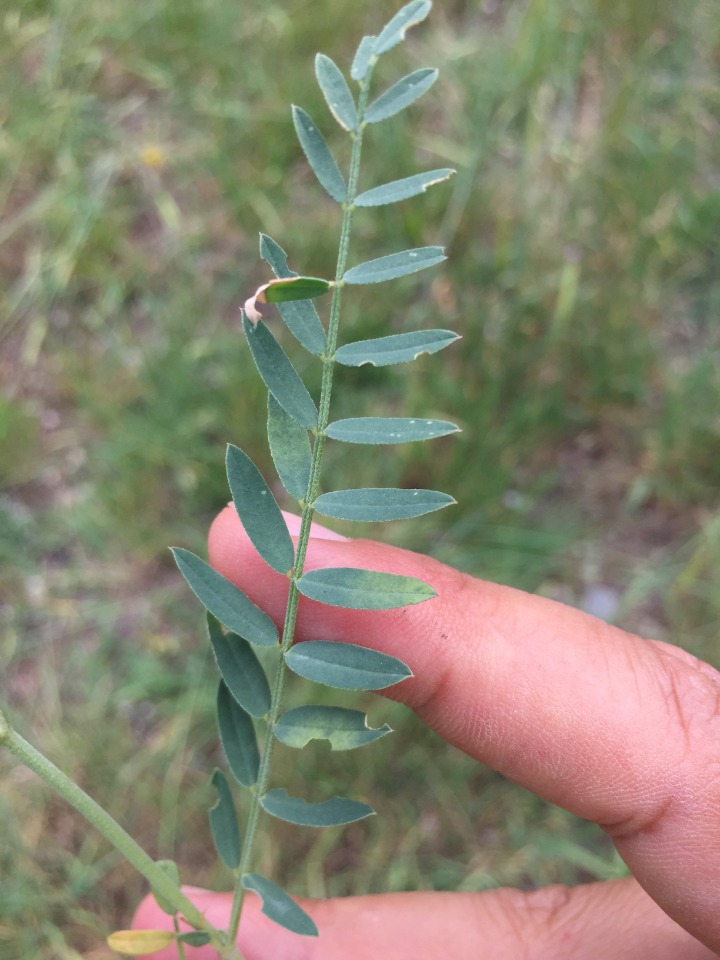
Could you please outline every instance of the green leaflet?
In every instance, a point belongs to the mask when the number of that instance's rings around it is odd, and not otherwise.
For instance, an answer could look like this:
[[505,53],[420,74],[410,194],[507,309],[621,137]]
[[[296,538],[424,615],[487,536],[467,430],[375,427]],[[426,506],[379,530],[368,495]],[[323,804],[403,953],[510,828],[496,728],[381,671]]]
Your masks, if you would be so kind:
[[231,771],[240,784],[246,787],[252,786],[257,780],[260,760],[254,726],[251,717],[233,698],[224,682],[221,680],[218,688],[217,701],[217,722],[223,748]]
[[271,699],[270,688],[264,671],[256,655],[248,642],[236,634],[224,634],[218,622],[212,616],[208,616],[208,630],[219,671],[225,684],[236,701],[253,717],[261,718],[269,711]]
[[189,551],[182,548],[171,548],[178,567],[191,589],[208,611],[230,630],[255,644],[262,646],[275,646],[279,641],[278,631],[271,619],[261,610],[238,588],[207,563]]
[[333,199],[342,204],[346,198],[347,189],[344,179],[330,150],[324,138],[310,116],[301,108],[293,105],[292,109],[293,121],[297,135],[304,153],[319,182]]
[[430,246],[422,248],[410,249],[362,263],[346,271],[343,277],[343,282],[356,285],[377,283],[395,279],[412,274],[435,265],[445,260],[444,247]]
[[423,602],[436,596],[432,587],[418,579],[394,574],[348,567],[318,569],[305,573],[297,582],[297,587],[301,594],[311,599],[330,605],[353,609],[376,610],[394,609]]
[[362,82],[367,75],[370,65],[371,58],[374,56],[374,45],[377,38],[374,36],[364,36],[361,40],[353,60],[350,73],[351,77],[358,82]]
[[177,942],[183,943],[190,946],[197,947],[207,945],[211,939],[209,933],[202,931],[190,931],[185,933],[179,934],[176,938]]
[[285,655],[286,664],[297,674],[315,682],[340,689],[353,690],[376,690],[383,689],[410,677],[412,673],[407,665],[395,657],[354,644],[326,641],[305,641],[294,646]]
[[357,196],[354,202],[356,207],[372,207],[395,203],[413,197],[426,191],[430,186],[445,181],[457,171],[450,168],[441,168],[390,182],[364,192]]
[[303,500],[306,495],[310,474],[312,453],[307,430],[290,417],[269,392],[268,397],[268,418],[267,431],[271,455],[279,477],[286,491],[297,500]]
[[227,448],[226,463],[228,482],[238,516],[248,536],[258,552],[268,565],[281,574],[288,574],[293,566],[295,558],[293,545],[284,519],[276,500],[261,474],[250,458],[237,446],[229,444]]
[[212,783],[218,794],[217,802],[208,812],[209,819],[213,841],[217,852],[221,860],[229,869],[234,870],[239,866],[241,855],[241,844],[237,816],[231,790],[225,775],[217,768],[212,775]]
[[347,366],[360,366],[364,364],[370,364],[377,367],[412,361],[423,354],[433,354],[448,346],[460,337],[450,330],[435,329],[417,331],[354,342],[341,346],[335,353],[335,361]]
[[367,804],[337,796],[321,803],[309,803],[302,798],[290,797],[285,788],[269,790],[260,800],[261,805],[266,812],[279,819],[301,826],[318,827],[339,826],[358,821],[374,814],[374,810]]
[[[325,350],[326,342],[325,331],[313,303],[309,300],[300,300],[277,304],[281,317],[290,330],[303,347],[316,356],[321,356]],[[285,252],[270,236],[260,233],[260,255],[269,265],[278,278],[298,277],[297,273],[289,269]]]
[[388,23],[375,40],[373,52],[377,56],[386,52],[403,40],[406,32],[409,28],[425,19],[428,15],[432,6],[431,0],[413,0],[402,8]]
[[303,276],[298,275],[294,277],[278,278],[264,286],[262,302],[280,304],[295,301],[302,301],[316,298],[325,294],[330,290],[332,283],[322,278]]
[[287,257],[285,252],[280,245],[266,234],[260,233],[259,250],[261,258],[265,260],[278,278],[287,278],[299,276],[297,273],[289,269],[287,262]]
[[317,425],[317,409],[309,393],[283,349],[277,342],[265,324],[261,321],[254,326],[243,313],[243,327],[254,360],[265,385],[285,411],[307,429],[315,429]]
[[338,420],[329,424],[325,432],[327,437],[345,442],[371,444],[391,444],[427,440],[458,432],[459,428],[455,424],[445,421],[414,418],[385,418],[366,417]]
[[242,881],[243,887],[258,894],[263,901],[262,912],[276,923],[297,934],[308,936],[318,936],[318,929],[314,922],[309,916],[288,894],[275,884],[257,873],[243,875]]
[[314,503],[314,509],[325,516],[349,520],[369,522],[389,521],[417,517],[456,503],[451,496],[437,491],[416,489],[388,488],[362,488],[336,491],[321,495]]
[[307,641],[295,645],[285,655],[286,664],[297,674],[315,682],[340,689],[351,690],[379,690],[395,684],[413,675],[410,669],[400,660],[389,655],[354,644],[326,641]]
[[368,108],[365,115],[366,123],[376,123],[389,118],[397,114],[417,100],[435,83],[439,72],[435,69],[429,68],[422,68],[402,78],[375,100]]
[[[162,869],[164,873],[170,877],[177,886],[180,886],[180,875],[178,865],[172,860],[165,859],[157,861],[157,865]],[[174,906],[165,899],[162,895],[153,890],[153,895],[159,907],[167,914],[174,917],[177,911]]]
[[315,66],[317,80],[329,108],[336,121],[347,131],[354,131],[357,127],[358,120],[356,107],[352,94],[342,73],[332,59],[320,53],[316,55]]
[[311,740],[328,740],[333,751],[344,751],[357,748],[372,742],[392,731],[386,723],[382,728],[376,729],[368,727],[366,715],[360,711],[333,706],[317,705],[307,705],[295,708],[285,713],[278,721],[274,729],[275,737],[286,745],[298,749],[305,747]]

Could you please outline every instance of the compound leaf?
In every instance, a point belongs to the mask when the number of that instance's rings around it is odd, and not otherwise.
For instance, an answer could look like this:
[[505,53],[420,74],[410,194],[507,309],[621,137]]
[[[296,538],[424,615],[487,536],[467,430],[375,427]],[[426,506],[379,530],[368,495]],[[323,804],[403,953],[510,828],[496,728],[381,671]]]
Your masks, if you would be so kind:
[[231,631],[260,646],[275,646],[279,639],[277,629],[271,619],[261,610],[238,588],[203,560],[184,548],[172,548],[174,558],[181,572],[191,589],[209,612]]
[[190,946],[197,947],[207,945],[211,940],[210,934],[205,931],[197,931],[190,931],[177,935],[177,941]]
[[365,417],[363,418],[351,418],[335,421],[329,424],[325,432],[327,437],[345,442],[372,444],[392,444],[432,439],[460,431],[456,425],[447,421],[412,418],[387,418]]
[[358,121],[357,112],[353,96],[342,73],[333,60],[320,52],[316,57],[315,63],[316,77],[331,113],[340,125],[347,131],[356,131]]
[[310,116],[301,108],[293,105],[292,109],[293,121],[299,141],[309,163],[318,180],[330,196],[339,203],[343,203],[346,198],[347,188],[343,177],[331,152],[323,136]]
[[305,499],[310,475],[312,453],[307,430],[285,412],[269,392],[268,397],[268,418],[267,431],[271,455],[280,480],[288,493],[298,500]]
[[434,589],[419,579],[394,574],[348,567],[314,569],[306,573],[297,581],[297,587],[301,594],[322,603],[351,609],[378,610],[394,609],[423,602],[436,596]]
[[342,278],[345,283],[357,285],[377,283],[395,279],[412,274],[435,265],[445,260],[444,248],[439,246],[430,246],[421,248],[410,249],[362,263],[348,270]]
[[432,5],[431,0],[413,0],[402,8],[388,23],[375,40],[373,52],[378,56],[386,52],[399,43],[404,40],[406,31],[411,27],[425,19],[429,13]]
[[274,728],[275,737],[286,745],[300,750],[313,740],[328,740],[333,751],[344,751],[357,748],[370,743],[386,735],[392,729],[386,724],[380,729],[369,728],[364,712],[334,706],[318,705],[308,705],[295,708],[287,712],[279,719]]
[[249,538],[262,558],[277,572],[287,575],[293,566],[295,558],[293,544],[281,511],[270,489],[253,461],[237,446],[229,444],[227,448],[226,463],[228,482],[237,514]]
[[260,760],[254,726],[251,717],[237,702],[230,693],[224,682],[220,681],[217,698],[217,719],[221,742],[231,771],[240,784],[246,787],[252,786],[257,780]]
[[225,684],[234,698],[251,716],[259,718],[264,717],[270,708],[271,696],[269,686],[264,670],[250,644],[235,633],[224,634],[217,620],[208,615],[208,630],[219,671]]
[[376,99],[367,109],[365,119],[367,123],[376,123],[389,118],[397,114],[417,100],[433,85],[438,76],[438,70],[431,68],[423,68],[403,77]]
[[286,664],[297,674],[315,682],[344,690],[377,690],[386,688],[413,675],[408,666],[398,659],[389,655],[357,645],[332,641],[307,641],[294,645],[285,655]]
[[288,414],[309,430],[317,426],[317,409],[303,382],[282,348],[262,320],[254,326],[243,312],[243,326],[252,355],[261,377],[269,391]]
[[357,207],[372,207],[395,203],[413,197],[426,191],[430,186],[445,181],[456,172],[453,168],[441,168],[393,181],[366,191],[357,196],[354,202]]
[[243,887],[258,894],[263,901],[262,912],[276,923],[299,935],[318,936],[318,929],[314,922],[306,912],[282,889],[267,879],[256,873],[244,875],[242,879]]
[[318,497],[313,506],[316,511],[326,516],[342,519],[366,522],[388,521],[418,517],[450,505],[456,502],[451,496],[437,491],[418,489],[388,488],[360,488],[329,492]]
[[370,364],[377,367],[412,361],[423,354],[433,354],[445,348],[459,338],[458,334],[448,330],[436,329],[432,330],[415,331],[349,343],[342,346],[335,353],[335,361],[347,366],[360,366],[364,364]]
[[329,800],[317,803],[310,803],[303,799],[289,796],[285,787],[268,791],[260,800],[261,805],[266,812],[279,819],[301,826],[318,827],[338,826],[354,822],[374,814],[374,810],[368,804],[337,796],[333,797]]
[[241,852],[241,843],[237,816],[231,790],[225,775],[217,768],[212,775],[212,783],[218,794],[217,803],[208,811],[211,832],[216,850],[223,863],[231,870],[236,870],[240,862]]

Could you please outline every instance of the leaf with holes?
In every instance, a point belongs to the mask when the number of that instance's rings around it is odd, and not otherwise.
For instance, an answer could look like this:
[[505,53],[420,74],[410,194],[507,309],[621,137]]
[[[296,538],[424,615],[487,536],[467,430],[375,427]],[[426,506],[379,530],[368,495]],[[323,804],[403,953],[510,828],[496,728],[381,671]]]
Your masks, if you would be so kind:
[[269,790],[260,800],[261,805],[266,812],[279,819],[301,826],[319,827],[339,826],[358,821],[374,814],[374,810],[368,804],[337,796],[333,797],[329,800],[317,803],[310,803],[303,799],[289,796],[285,788]]
[[307,705],[292,709],[281,716],[274,728],[275,737],[286,745],[300,750],[313,740],[328,740],[333,751],[345,751],[358,748],[375,741],[391,732],[391,728],[386,724],[378,729],[369,728],[367,721],[367,717],[363,712],[341,707],[322,705]]

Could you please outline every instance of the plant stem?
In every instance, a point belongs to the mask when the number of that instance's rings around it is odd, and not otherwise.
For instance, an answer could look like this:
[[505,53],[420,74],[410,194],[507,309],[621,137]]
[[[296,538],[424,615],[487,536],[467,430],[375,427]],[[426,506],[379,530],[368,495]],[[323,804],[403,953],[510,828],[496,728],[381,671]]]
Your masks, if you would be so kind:
[[314,505],[319,489],[326,428],[328,424],[339,323],[343,285],[342,278],[346,271],[354,203],[357,191],[364,126],[364,117],[368,99],[373,60],[371,66],[361,86],[358,107],[358,125],[354,135],[346,198],[344,203],[334,287],[328,325],[326,350],[323,355],[323,367],[317,429],[313,447],[310,474],[301,521],[294,568],[291,577],[281,642],[282,655],[278,667],[267,722],[267,732],[256,784],[253,790],[243,843],[242,859],[238,868],[228,935],[231,942],[236,940],[244,898],[243,875],[247,872],[253,856],[261,799],[267,790],[275,739],[273,731],[281,713],[288,671],[283,657],[293,644],[300,595],[296,583],[302,575],[309,541]]
[[80,813],[103,835],[148,882],[152,888],[173,906],[192,926],[209,934],[213,945],[224,960],[241,960],[233,941],[227,941],[225,934],[211,925],[170,877],[104,809],[52,762],[22,737],[13,730],[0,710],[0,745],[4,746],[20,761],[33,771]]

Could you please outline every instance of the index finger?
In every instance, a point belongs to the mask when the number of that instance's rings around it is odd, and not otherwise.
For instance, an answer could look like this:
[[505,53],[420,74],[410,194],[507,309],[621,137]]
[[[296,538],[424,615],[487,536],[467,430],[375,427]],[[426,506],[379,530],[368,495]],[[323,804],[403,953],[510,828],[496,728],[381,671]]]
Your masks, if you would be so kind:
[[[638,880],[666,912],[711,948],[720,951],[720,724],[718,714],[720,674],[676,647],[641,639],[559,603],[475,579],[419,554],[365,540],[312,539],[305,567],[352,566],[419,577],[434,586],[438,597],[419,605],[391,611],[353,611],[300,600],[297,638],[344,640],[381,650],[407,661],[415,676],[391,689],[388,695],[407,704],[446,740],[539,795],[606,829]],[[283,619],[288,580],[272,571],[253,550],[233,510],[225,509],[216,520],[210,534],[210,561],[279,622]]]

